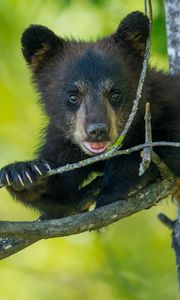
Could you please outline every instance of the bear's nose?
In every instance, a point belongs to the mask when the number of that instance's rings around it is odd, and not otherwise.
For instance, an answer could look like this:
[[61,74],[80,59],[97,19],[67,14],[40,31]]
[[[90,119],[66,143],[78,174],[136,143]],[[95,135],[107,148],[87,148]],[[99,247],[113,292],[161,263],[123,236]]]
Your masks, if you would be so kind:
[[108,128],[106,124],[104,123],[95,123],[88,125],[86,132],[87,132],[89,138],[94,141],[98,141],[107,140],[108,136]]

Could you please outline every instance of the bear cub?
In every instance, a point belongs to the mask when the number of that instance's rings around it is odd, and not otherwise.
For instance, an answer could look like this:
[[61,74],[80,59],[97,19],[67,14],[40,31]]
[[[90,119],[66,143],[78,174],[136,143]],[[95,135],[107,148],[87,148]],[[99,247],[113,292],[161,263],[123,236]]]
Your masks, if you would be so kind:
[[[72,208],[82,200],[85,194],[93,188],[93,182],[83,189],[81,184],[94,172],[99,172],[103,174],[100,180],[100,191],[96,203],[96,207],[100,207],[114,201],[127,198],[129,192],[142,182],[148,183],[153,181],[160,176],[156,166],[152,163],[143,176],[137,176],[141,160],[139,151],[128,155],[124,155],[99,162],[83,168],[65,173],[43,178],[50,169],[76,162],[107,151],[114,143],[122,132],[132,107],[135,96],[144,57],[146,42],[149,35],[149,18],[140,12],[131,12],[119,25],[116,32],[95,42],[70,40],[59,37],[46,27],[38,25],[32,25],[26,29],[22,36],[22,49],[24,57],[33,74],[33,81],[41,98],[41,102],[49,119],[49,125],[43,130],[42,143],[37,152],[37,160],[13,163],[0,169],[0,181],[5,185],[14,198],[28,206],[39,210],[42,215],[41,219],[59,218],[72,214]],[[153,141],[163,141],[180,142],[180,85],[178,77],[159,72],[149,67],[145,81],[138,111],[134,121],[123,143],[122,149],[128,148],[145,142],[145,136],[144,115],[146,102],[150,102],[152,117],[152,129]],[[176,176],[180,176],[180,148],[166,147],[158,147],[154,149]]]

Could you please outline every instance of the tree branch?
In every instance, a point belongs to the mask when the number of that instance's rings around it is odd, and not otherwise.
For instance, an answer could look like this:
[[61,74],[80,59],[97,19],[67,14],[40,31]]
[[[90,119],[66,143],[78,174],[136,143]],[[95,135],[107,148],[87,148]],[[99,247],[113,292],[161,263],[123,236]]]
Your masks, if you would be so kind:
[[166,23],[167,35],[168,49],[169,61],[170,69],[170,73],[178,75],[180,74],[180,9],[179,0],[165,0]]
[[[168,50],[170,70],[170,73],[177,75],[180,75],[180,17],[179,19],[180,13],[180,9],[179,0],[165,0],[166,23],[167,34]],[[180,289],[180,205],[179,207],[180,200],[180,196],[176,195],[175,197],[177,201],[177,205],[178,209],[177,214],[177,220],[172,221],[167,217],[163,214],[160,214],[159,217],[160,221],[172,230],[172,246],[174,250],[176,259],[177,270],[178,276],[178,284]]]
[[173,192],[175,182],[173,179],[169,180],[158,181],[143,189],[134,195],[130,196],[128,200],[121,200],[93,211],[56,220],[28,222],[10,222],[0,221],[0,232],[2,239],[0,239],[0,259],[2,259],[17,252],[41,239],[47,239],[55,237],[62,237],[80,233],[82,232],[96,230],[140,211],[151,207],[164,198]]

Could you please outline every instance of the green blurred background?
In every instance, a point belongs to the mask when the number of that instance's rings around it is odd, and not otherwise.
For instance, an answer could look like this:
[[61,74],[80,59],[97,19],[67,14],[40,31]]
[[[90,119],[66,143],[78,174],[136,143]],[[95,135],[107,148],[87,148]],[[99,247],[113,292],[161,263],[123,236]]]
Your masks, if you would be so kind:
[[[157,213],[163,211],[174,218],[176,210],[170,201],[166,201],[156,207],[133,216],[108,227],[101,233],[92,232],[71,237],[42,241],[11,257],[0,262],[0,300],[43,300],[93,300],[113,300],[117,299],[124,300],[174,300],[179,299],[177,288],[175,260],[170,244],[170,232],[157,221]],[[121,19],[133,10],[143,10],[143,1],[119,0],[75,0],[0,0],[0,167],[13,161],[32,159],[39,137],[39,132],[43,125],[45,119],[37,103],[37,96],[30,82],[30,74],[21,54],[20,39],[23,31],[30,23],[47,25],[58,34],[64,36],[71,36],[79,38],[93,38],[113,32]],[[151,64],[160,68],[167,69],[167,60],[163,0],[153,0],[154,21]],[[0,190],[0,220],[31,220],[37,218],[38,214],[27,209],[12,200],[5,190]]]

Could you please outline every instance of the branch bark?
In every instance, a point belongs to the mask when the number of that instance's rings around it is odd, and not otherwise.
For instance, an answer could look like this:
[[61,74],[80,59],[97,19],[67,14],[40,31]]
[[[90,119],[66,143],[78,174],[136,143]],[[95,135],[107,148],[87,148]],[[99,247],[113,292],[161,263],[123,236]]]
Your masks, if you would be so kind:
[[0,221],[0,233],[2,238],[0,240],[0,260],[17,252],[41,239],[47,239],[55,237],[60,237],[72,235],[87,231],[96,230],[140,211],[151,207],[161,200],[163,199],[173,192],[175,183],[175,179],[171,177],[171,180],[166,180],[158,181],[145,188],[133,195],[127,200],[121,200],[93,211],[56,220],[28,222],[8,222]]
[[168,53],[169,57],[170,73],[175,74],[179,75],[180,73],[180,5],[179,0],[165,0],[166,23],[167,35]]
[[[168,48],[170,70],[171,74],[180,75],[180,9],[179,0],[165,0],[166,23],[167,34]],[[180,289],[180,204],[179,206],[180,200],[180,196],[176,196],[177,204],[177,220],[172,221],[164,215],[162,213],[159,217],[162,222],[168,227],[172,230],[172,246],[174,250],[176,259],[176,263],[178,276],[178,284]]]
[[[152,143],[152,137],[151,120],[150,105],[149,101],[147,104],[146,102],[145,113],[145,142],[148,144]],[[146,170],[149,166],[152,158],[152,146],[147,146],[149,147],[144,147],[143,156],[142,161],[139,168],[139,176],[142,176]]]

